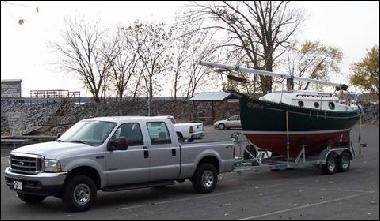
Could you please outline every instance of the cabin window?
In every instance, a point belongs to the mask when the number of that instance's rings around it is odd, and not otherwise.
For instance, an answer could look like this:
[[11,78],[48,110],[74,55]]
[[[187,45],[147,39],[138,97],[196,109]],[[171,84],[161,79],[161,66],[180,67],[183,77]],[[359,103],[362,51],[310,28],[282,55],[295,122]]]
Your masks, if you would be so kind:
[[151,144],[154,145],[167,144],[171,144],[171,140],[168,128],[167,127],[165,122],[148,122],[147,125],[148,132],[151,139]]
[[335,104],[333,102],[329,102],[329,107],[331,110],[335,109]]
[[299,107],[303,107],[304,105],[303,101],[298,101],[298,103]]
[[315,108],[319,108],[319,103],[318,102],[314,102],[314,106]]

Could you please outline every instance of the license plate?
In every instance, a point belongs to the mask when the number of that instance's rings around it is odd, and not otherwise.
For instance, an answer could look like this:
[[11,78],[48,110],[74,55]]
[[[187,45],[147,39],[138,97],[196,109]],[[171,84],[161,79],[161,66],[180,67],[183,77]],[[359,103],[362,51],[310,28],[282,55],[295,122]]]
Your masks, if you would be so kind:
[[17,190],[22,190],[22,182],[18,181],[14,181],[14,189]]

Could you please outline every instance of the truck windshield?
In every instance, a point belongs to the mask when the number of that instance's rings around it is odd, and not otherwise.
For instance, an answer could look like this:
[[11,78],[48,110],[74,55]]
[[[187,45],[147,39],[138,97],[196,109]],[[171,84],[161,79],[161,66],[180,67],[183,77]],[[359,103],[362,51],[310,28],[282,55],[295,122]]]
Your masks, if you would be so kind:
[[72,142],[88,144],[94,146],[102,144],[108,137],[113,129],[117,124],[113,122],[97,121],[82,121],[77,123],[64,133],[58,140],[64,142]]

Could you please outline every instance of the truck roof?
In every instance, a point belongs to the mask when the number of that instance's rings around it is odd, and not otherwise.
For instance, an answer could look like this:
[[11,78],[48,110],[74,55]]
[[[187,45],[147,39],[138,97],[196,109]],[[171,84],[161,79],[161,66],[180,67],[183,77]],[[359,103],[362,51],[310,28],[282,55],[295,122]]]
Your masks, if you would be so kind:
[[163,119],[167,119],[168,115],[163,115],[165,116],[106,116],[102,117],[88,118],[82,120],[94,120],[105,121],[116,122],[116,123],[124,121],[135,120],[152,120]]

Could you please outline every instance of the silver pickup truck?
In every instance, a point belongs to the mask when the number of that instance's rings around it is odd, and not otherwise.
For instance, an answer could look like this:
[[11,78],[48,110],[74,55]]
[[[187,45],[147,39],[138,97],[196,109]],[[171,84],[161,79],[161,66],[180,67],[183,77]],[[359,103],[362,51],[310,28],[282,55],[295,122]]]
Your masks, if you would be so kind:
[[73,126],[55,141],[24,146],[14,150],[10,153],[9,166],[5,171],[5,180],[10,189],[16,191],[19,198],[28,203],[37,203],[42,201],[48,196],[53,196],[61,198],[66,208],[72,211],[83,211],[89,209],[95,202],[98,190],[107,191],[113,191],[174,184],[175,181],[184,182],[187,178],[191,181],[196,193],[208,193],[213,191],[217,183],[219,173],[232,171],[234,166],[234,154],[232,142],[219,142],[192,144],[181,144],[170,119],[157,117],[125,116],[121,117],[102,117],[82,120]]

